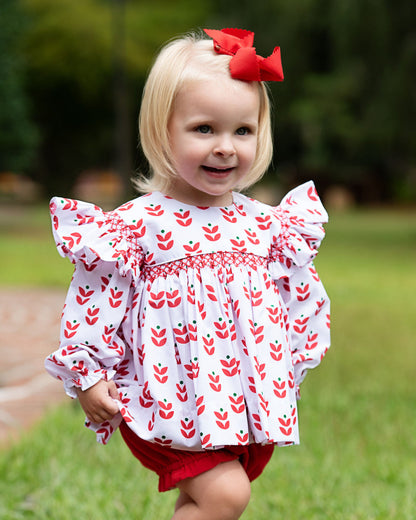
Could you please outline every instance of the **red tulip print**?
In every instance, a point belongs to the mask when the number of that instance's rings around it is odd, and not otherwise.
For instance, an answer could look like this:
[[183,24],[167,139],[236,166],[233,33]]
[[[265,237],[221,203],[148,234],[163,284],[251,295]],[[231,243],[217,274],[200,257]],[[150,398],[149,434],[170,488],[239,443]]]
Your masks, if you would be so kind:
[[204,348],[206,352],[209,356],[212,356],[214,353],[215,351],[214,340],[209,334],[205,337],[203,337]]
[[209,385],[210,385],[211,389],[215,391],[216,392],[220,392],[222,387],[221,383],[220,382],[220,376],[215,374],[215,372],[212,372],[212,374],[208,374],[208,377],[210,381],[211,381]]
[[189,209],[188,211],[180,212],[183,210],[179,210],[179,212],[175,212],[174,215],[176,217],[176,221],[179,225],[183,227],[188,227],[192,222],[192,218],[190,217],[190,213]]
[[249,383],[249,389],[252,393],[257,394],[257,391],[255,383],[255,379],[251,376],[250,376],[247,378]]
[[205,397],[201,396],[196,399],[197,414],[198,416],[202,415],[205,410],[205,406],[203,400],[204,402],[204,398]]
[[70,321],[66,321],[66,326],[64,330],[64,334],[65,338],[69,339],[75,336],[76,332],[80,325],[80,323],[79,323],[74,320],[72,323]]
[[146,233],[146,227],[143,222],[143,219],[141,219],[138,221],[133,220],[133,223],[129,226],[130,228],[133,232],[135,238],[138,239],[143,237]]
[[303,281],[300,285],[296,287],[297,296],[297,300],[301,302],[302,302],[308,299],[310,295],[309,288],[310,288],[309,284],[304,284]]
[[187,326],[180,323],[179,323],[177,327],[173,328],[173,332],[175,336],[175,339],[178,344],[188,344],[190,339],[189,337],[188,330]]
[[230,401],[232,410],[236,413],[239,414],[243,412],[244,412],[245,408],[244,395],[236,396],[238,395],[234,393],[232,396],[228,396],[228,397]]
[[194,427],[194,421],[187,418],[183,419],[185,420],[181,420],[181,429],[180,431],[184,438],[189,439],[195,436],[196,431]]
[[120,357],[124,356],[124,348],[122,344],[117,343],[117,341],[115,340],[113,340],[112,344],[109,344],[109,349],[114,350]]
[[260,290],[256,290],[255,286],[250,292],[252,306],[255,307],[261,305],[263,301],[262,295],[262,291]]
[[82,306],[83,305],[89,301],[91,297],[94,293],[94,290],[90,290],[89,286],[86,286],[86,288],[80,287],[78,289],[78,293],[80,293],[76,296],[76,300],[78,304]]
[[189,285],[187,289],[187,300],[190,304],[194,305],[196,300],[195,299],[195,289],[193,285]]
[[171,231],[167,232],[165,230],[161,230],[160,234],[156,234],[156,237],[158,241],[157,245],[158,245],[159,249],[166,251],[172,248],[174,243],[174,241],[170,238],[172,237],[172,233]]
[[131,415],[127,409],[126,407],[122,407],[120,411],[121,414],[123,418],[126,423],[133,422],[133,419]]
[[274,390],[274,394],[279,398],[283,398],[286,397],[286,393],[287,393],[285,389],[286,383],[285,381],[281,381],[281,380],[279,377],[278,380],[273,380],[273,384],[275,388]]
[[249,435],[246,433],[244,434],[243,430],[240,430],[240,432],[235,434],[238,441],[238,445],[244,445],[248,444]]
[[310,200],[314,202],[317,202],[319,199],[317,192],[315,188],[316,187],[311,186],[308,190],[307,193]]
[[318,315],[322,308],[326,302],[324,299],[320,301],[316,301],[317,310],[315,312],[315,316]]
[[198,358],[194,358],[194,360],[191,360],[189,364],[184,365],[184,367],[187,371],[187,376],[191,379],[197,379],[199,375],[200,368],[199,365]]
[[118,208],[118,211],[126,211],[130,210],[133,206],[133,204],[132,202],[128,202],[122,205]]
[[149,303],[150,306],[155,309],[159,309],[163,307],[166,301],[165,298],[165,291],[159,291],[158,293],[150,292],[150,296]]
[[222,370],[224,374],[228,377],[232,377],[236,375],[239,371],[240,361],[237,361],[235,357],[231,358],[230,356],[227,356],[226,359],[221,359],[220,362],[223,367]]
[[205,320],[207,314],[205,308],[205,304],[202,303],[198,301],[197,303],[198,309],[199,314],[203,321],[204,320]]
[[214,411],[214,415],[217,417],[216,424],[222,429],[227,430],[230,426],[230,422],[228,419],[228,412],[224,411],[222,408],[218,411]]
[[158,438],[156,437],[154,438],[154,442],[162,446],[166,447],[170,447],[173,441],[171,440],[173,439],[168,439],[164,436],[160,437],[162,438]]
[[183,381],[181,381],[175,385],[178,391],[176,394],[177,398],[182,402],[186,402],[188,400],[188,396],[186,386]]
[[148,384],[147,380],[143,386],[142,393],[142,394],[139,398],[140,403],[143,408],[148,408],[152,406],[154,402],[148,388]]
[[76,211],[78,207],[78,201],[66,198],[60,201],[62,202],[60,203],[64,204],[62,209],[64,210],[71,211]]
[[192,341],[197,341],[197,326],[196,321],[193,321],[193,323],[188,323],[188,330],[189,340]]
[[93,306],[87,309],[87,315],[85,316],[85,320],[87,324],[91,326],[96,324],[99,319],[98,313],[99,315],[100,308],[96,307],[93,304]]
[[255,218],[255,219],[258,223],[258,228],[261,230],[268,230],[270,227],[272,223],[270,215],[266,215],[265,217],[263,212],[261,215],[261,216]]
[[259,393],[258,396],[260,401],[260,405],[268,417],[270,414],[269,405],[269,401],[266,400],[263,395]]
[[66,244],[65,244],[69,249],[73,249],[74,245],[78,245],[81,241],[82,237],[80,233],[76,232],[75,232],[73,233],[72,233],[68,236],[64,236],[63,238]]
[[300,318],[295,320],[295,324],[293,327],[295,332],[299,333],[300,334],[304,333],[307,327],[307,322],[309,321],[309,317],[303,317],[305,318]]
[[235,239],[231,239],[230,241],[233,247],[232,248],[234,251],[245,252],[247,251],[247,248],[243,246],[245,246],[245,240],[241,239],[237,236]]
[[84,377],[88,376],[89,371],[84,362],[85,361],[81,361],[77,362],[75,361],[74,360],[73,365],[71,368],[72,371],[76,371],[80,375]]
[[202,253],[202,252],[200,248],[200,242],[196,242],[190,241],[187,245],[183,245],[183,249],[184,248],[186,252],[186,256],[189,256],[193,254],[197,254]]
[[237,218],[233,215],[235,215],[233,210],[229,210],[226,208],[220,208],[220,210],[224,219],[229,222],[231,223],[235,223],[237,222]]
[[270,307],[266,307],[266,309],[268,312],[268,316],[271,322],[275,324],[277,324],[278,323],[280,318],[279,307],[272,306]]
[[261,431],[262,429],[260,416],[257,414],[253,413],[252,415],[254,427],[258,430]]
[[281,426],[279,428],[283,435],[287,436],[291,434],[292,432],[292,428],[290,427],[291,423],[291,420],[284,415],[282,418],[278,418],[278,420]]
[[160,347],[164,346],[167,342],[166,331],[166,329],[162,329],[160,328],[162,327],[158,326],[155,328],[151,328],[152,335],[151,338],[152,342],[155,346]]
[[251,231],[251,229],[246,229],[245,232],[249,241],[250,242],[254,245],[256,245],[260,244],[260,241],[257,236],[255,232],[256,231]]
[[111,288],[110,291],[111,295],[109,298],[109,302],[111,307],[113,308],[117,308],[121,305],[122,301],[123,292],[118,290],[117,287],[115,289]]
[[320,279],[316,270],[314,267],[309,267],[309,271],[311,272],[313,279],[317,282],[321,281],[320,280]]
[[270,356],[271,356],[273,360],[278,362],[282,360],[283,355],[282,350],[283,345],[276,340],[276,342],[274,343],[269,343],[270,347]]
[[168,367],[167,366],[163,366],[159,363],[158,365],[153,365],[154,375],[155,379],[162,384],[166,383],[168,379],[168,375],[166,375],[168,371]]
[[109,345],[112,339],[113,334],[115,331],[115,327],[111,324],[112,325],[106,326],[104,328],[104,333],[101,337],[105,344]]
[[162,216],[164,214],[164,210],[163,210],[161,205],[153,205],[153,204],[149,206],[144,208],[147,213],[151,216],[158,217]]
[[251,320],[248,320],[250,324],[250,329],[255,339],[256,344],[257,344],[261,343],[264,339],[264,335],[262,334],[264,330],[264,326],[259,326]]
[[170,419],[174,416],[173,405],[172,403],[167,402],[166,398],[164,401],[158,401],[159,407],[160,407],[159,412],[160,417],[163,419]]
[[217,241],[221,238],[221,234],[218,232],[219,228],[218,224],[217,226],[212,226],[209,222],[208,225],[202,227],[203,231],[205,231],[204,237],[208,239],[206,240],[213,241],[211,242]]
[[222,339],[226,339],[229,335],[229,331],[227,329],[227,323],[221,318],[216,322],[214,322],[214,325],[217,330],[215,332],[218,337]]
[[262,381],[265,379],[266,375],[265,368],[266,368],[266,364],[264,363],[260,363],[257,357],[258,356],[254,356],[255,366],[256,370],[258,373]]
[[317,347],[318,345],[318,340],[317,342],[318,334],[316,333],[314,334],[309,334],[307,340],[305,347],[306,350],[311,350]]
[[182,299],[180,295],[179,294],[179,290],[177,289],[175,290],[170,292],[166,292],[167,303],[170,308],[172,308],[176,307],[180,305]]
[[72,355],[74,353],[79,350],[79,347],[76,345],[71,345],[62,349],[61,352],[62,356]]
[[204,449],[212,447],[212,443],[210,443],[210,434],[208,434],[204,435],[201,431],[201,445]]

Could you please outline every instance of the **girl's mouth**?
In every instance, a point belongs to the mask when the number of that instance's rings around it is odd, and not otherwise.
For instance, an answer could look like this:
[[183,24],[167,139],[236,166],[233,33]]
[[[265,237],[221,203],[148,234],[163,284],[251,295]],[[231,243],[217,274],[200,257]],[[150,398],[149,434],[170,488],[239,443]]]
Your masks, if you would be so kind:
[[202,168],[206,171],[213,174],[220,175],[225,175],[231,172],[234,168],[235,167],[221,168],[216,168],[203,165]]

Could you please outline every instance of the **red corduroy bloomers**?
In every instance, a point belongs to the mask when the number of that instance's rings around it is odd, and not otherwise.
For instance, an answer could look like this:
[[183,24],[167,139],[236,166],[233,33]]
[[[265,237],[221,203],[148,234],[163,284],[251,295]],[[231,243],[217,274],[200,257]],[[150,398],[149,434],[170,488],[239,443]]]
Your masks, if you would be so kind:
[[162,446],[140,439],[123,420],[120,426],[122,437],[133,454],[145,467],[155,472],[159,477],[159,492],[167,491],[175,487],[182,480],[196,476],[215,467],[221,463],[238,459],[245,470],[250,481],[256,479],[262,472],[272,456],[274,445],[266,445],[252,444],[245,446],[230,446],[216,450],[209,450],[200,452],[180,450]]

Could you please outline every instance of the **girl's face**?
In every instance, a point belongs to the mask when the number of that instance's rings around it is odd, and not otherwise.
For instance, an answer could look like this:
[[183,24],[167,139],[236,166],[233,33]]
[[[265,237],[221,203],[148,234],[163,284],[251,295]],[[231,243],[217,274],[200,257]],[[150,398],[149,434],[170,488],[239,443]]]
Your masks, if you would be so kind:
[[231,192],[251,169],[256,155],[259,112],[260,104],[258,88],[256,84],[235,80],[226,76],[219,76],[213,79],[188,81],[178,93],[168,127],[173,160],[176,172],[169,195],[185,203],[200,206],[225,206],[232,203],[232,196]]

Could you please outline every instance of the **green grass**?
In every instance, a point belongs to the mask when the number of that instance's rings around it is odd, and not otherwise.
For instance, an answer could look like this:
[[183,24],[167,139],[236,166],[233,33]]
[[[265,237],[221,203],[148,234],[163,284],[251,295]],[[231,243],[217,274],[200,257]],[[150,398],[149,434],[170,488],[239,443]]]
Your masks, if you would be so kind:
[[[413,520],[416,516],[416,422],[414,385],[416,360],[416,212],[372,210],[333,215],[316,265],[332,301],[332,347],[321,366],[309,374],[302,386],[300,409],[301,446],[277,449],[263,476],[254,483],[251,503],[243,516],[244,520]],[[170,518],[176,493],[157,494],[156,478],[135,462],[117,434],[105,448],[95,444],[94,435],[82,427],[83,416],[77,405],[69,403],[51,413],[16,445],[0,453],[0,518],[13,520],[30,518],[63,520],[77,518],[164,520]]]
[[73,270],[71,263],[62,259],[57,252],[52,236],[47,202],[43,206],[37,207],[28,206],[24,207],[7,205],[0,206],[0,255],[1,259],[0,286],[17,286],[67,287]]

